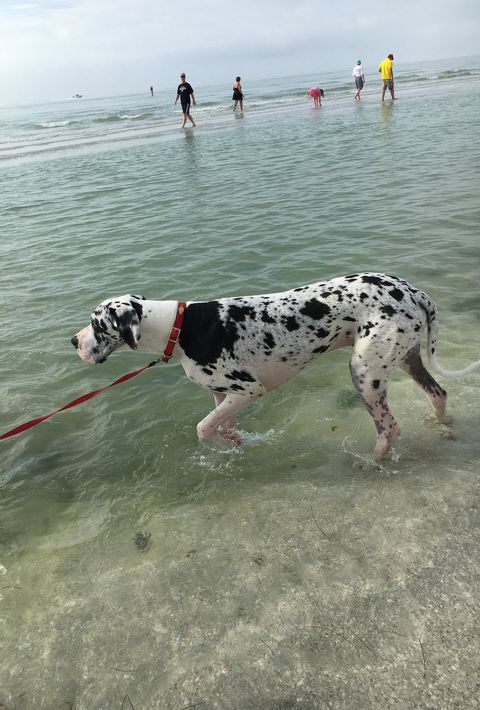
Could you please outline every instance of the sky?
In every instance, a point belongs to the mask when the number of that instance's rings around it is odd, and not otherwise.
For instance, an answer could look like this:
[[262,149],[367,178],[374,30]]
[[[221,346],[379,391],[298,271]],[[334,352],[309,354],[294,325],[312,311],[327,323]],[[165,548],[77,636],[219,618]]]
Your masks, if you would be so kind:
[[318,73],[345,68],[348,77],[357,58],[362,58],[365,66],[374,66],[392,51],[398,65],[423,60],[480,55],[480,0],[399,0],[387,3],[376,0],[207,0],[33,0],[0,0],[0,103],[4,105],[66,98],[78,93],[93,97],[145,92],[151,84],[157,89],[176,88],[180,72],[184,70],[194,86],[230,83],[239,73],[245,85],[249,80],[308,73]]

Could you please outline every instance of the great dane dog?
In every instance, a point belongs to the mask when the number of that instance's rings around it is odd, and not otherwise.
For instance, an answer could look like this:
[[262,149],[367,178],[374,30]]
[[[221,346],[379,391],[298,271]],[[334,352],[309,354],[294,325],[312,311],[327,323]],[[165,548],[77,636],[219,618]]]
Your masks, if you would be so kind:
[[387,398],[387,380],[396,368],[401,368],[423,389],[438,420],[444,420],[447,394],[424,367],[420,352],[421,334],[426,328],[428,336],[427,353],[432,367],[443,376],[465,375],[480,366],[480,360],[461,371],[446,371],[437,364],[435,354],[438,326],[437,309],[429,296],[397,277],[375,273],[359,273],[303,286],[279,293],[241,297],[231,297],[202,302],[186,302],[149,300],[137,295],[126,295],[105,300],[92,312],[90,324],[71,339],[81,359],[88,363],[102,363],[116,349],[126,346],[163,354],[166,362],[172,354],[179,359],[188,378],[212,392],[216,408],[198,424],[197,433],[201,439],[225,440],[238,444],[242,441],[236,431],[236,414],[255,400],[289,380],[319,356],[345,346],[353,347],[350,363],[351,377],[376,426],[377,434],[374,456],[377,460],[385,456],[401,431],[390,410]]

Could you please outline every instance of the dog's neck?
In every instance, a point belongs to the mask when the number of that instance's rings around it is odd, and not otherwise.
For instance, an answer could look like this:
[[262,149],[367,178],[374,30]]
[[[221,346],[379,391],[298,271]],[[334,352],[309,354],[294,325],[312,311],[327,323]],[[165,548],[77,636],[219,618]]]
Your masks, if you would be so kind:
[[160,353],[164,351],[175,319],[178,301],[165,301],[145,300],[141,302],[143,310],[140,329],[141,337],[138,343],[138,349],[156,353]]

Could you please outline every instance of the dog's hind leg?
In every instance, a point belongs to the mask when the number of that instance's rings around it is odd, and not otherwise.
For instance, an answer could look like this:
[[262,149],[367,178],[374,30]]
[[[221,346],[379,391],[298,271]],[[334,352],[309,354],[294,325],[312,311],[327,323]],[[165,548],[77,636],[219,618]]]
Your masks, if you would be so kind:
[[374,421],[377,432],[377,439],[374,451],[374,459],[379,460],[384,457],[400,434],[400,429],[389,407],[387,399],[387,388],[388,376],[395,367],[385,369],[385,365],[377,365],[373,367],[368,361],[366,354],[361,355],[354,351],[350,363],[350,370],[353,383]]
[[412,377],[413,380],[423,389],[432,406],[435,416],[440,422],[445,420],[445,416],[447,397],[447,392],[440,386],[426,369],[423,364],[420,352],[420,346],[418,345],[409,351],[400,366],[402,370]]

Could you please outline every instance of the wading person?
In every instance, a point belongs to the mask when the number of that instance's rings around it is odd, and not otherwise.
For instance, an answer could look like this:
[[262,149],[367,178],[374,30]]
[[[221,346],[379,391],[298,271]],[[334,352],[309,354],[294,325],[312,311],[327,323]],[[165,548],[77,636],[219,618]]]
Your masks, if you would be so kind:
[[233,92],[232,101],[234,101],[233,110],[235,112],[238,102],[240,105],[240,110],[243,111],[243,92],[241,84],[241,77],[237,76],[235,81],[232,86]]
[[194,91],[191,85],[187,82],[185,73],[180,74],[181,83],[178,85],[175,105],[180,97],[183,114],[183,121],[182,128],[185,127],[187,118],[195,128],[196,125],[190,113],[191,100],[195,106],[196,102],[194,95]]
[[314,108],[318,108],[321,104],[321,98],[325,96],[324,90],[319,87],[313,87],[307,92],[307,97],[311,97],[313,100],[313,104]]
[[394,58],[393,54],[390,54],[380,63],[378,71],[381,73],[381,78],[383,83],[381,95],[381,99],[383,103],[387,87],[391,95],[392,100],[395,100],[394,91],[394,86],[393,63]]
[[365,80],[364,72],[362,67],[361,60],[357,60],[357,64],[354,66],[352,74],[355,80],[356,89],[357,89],[355,96],[355,100],[361,100],[360,93],[364,86]]

